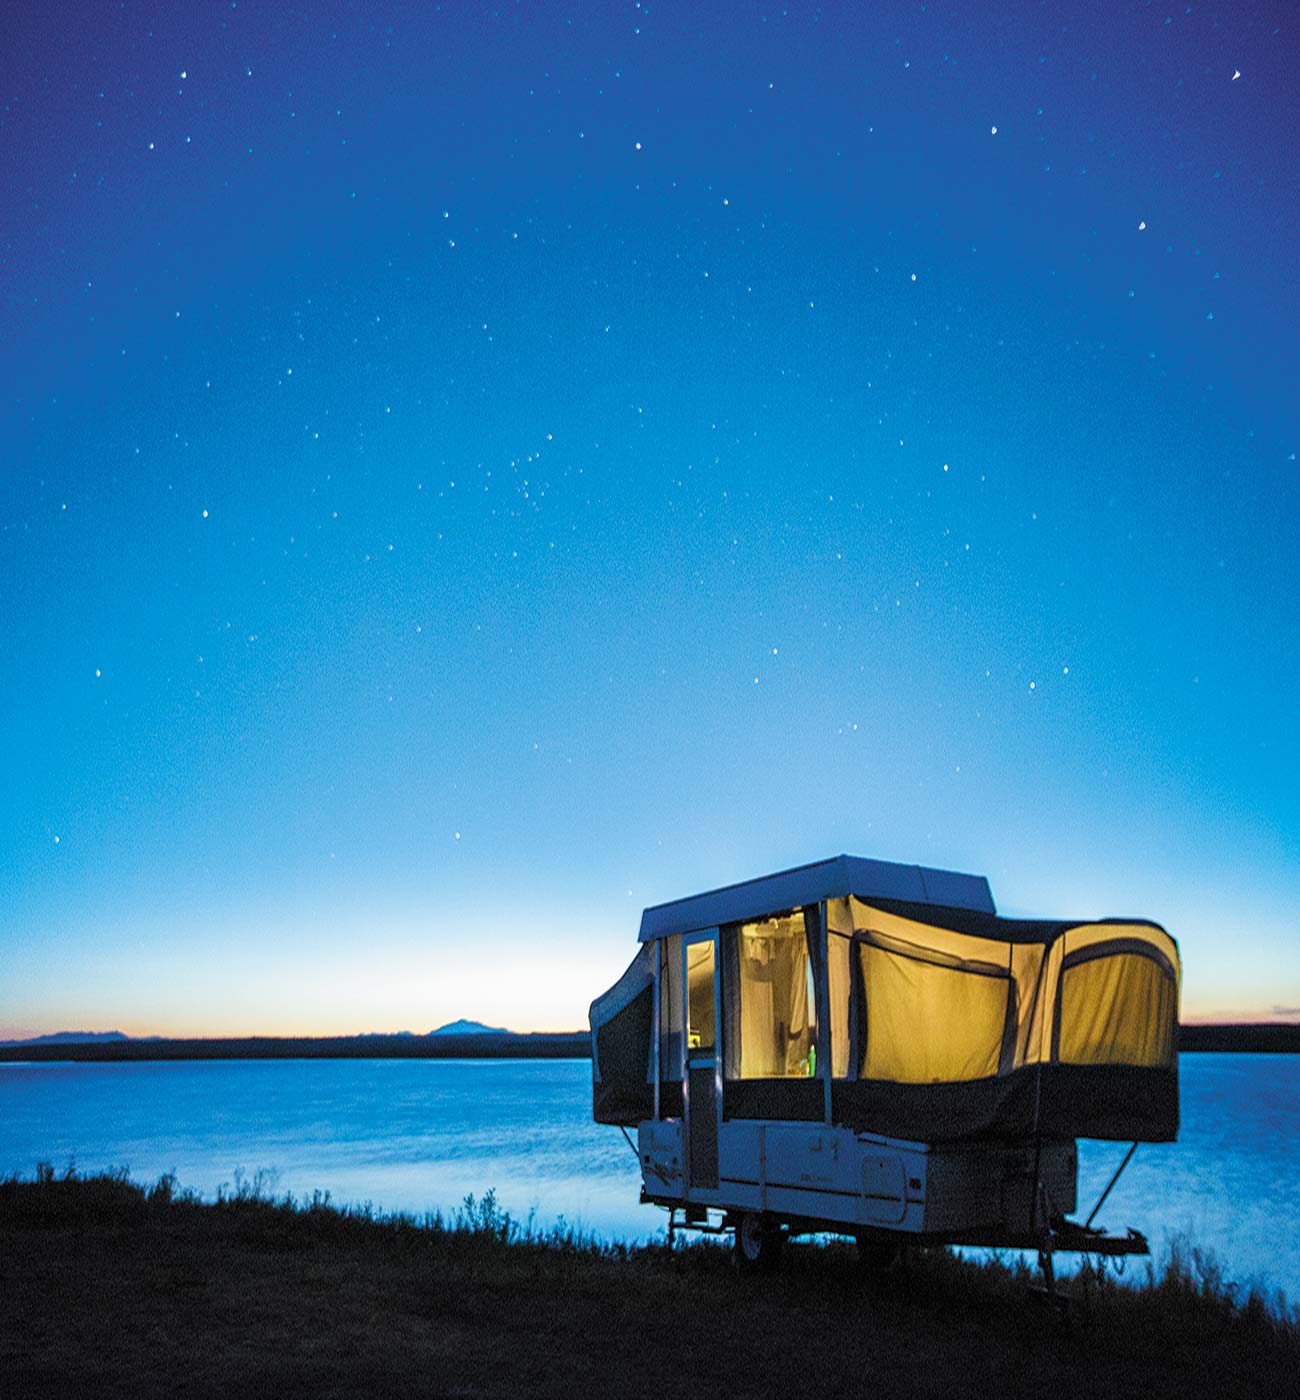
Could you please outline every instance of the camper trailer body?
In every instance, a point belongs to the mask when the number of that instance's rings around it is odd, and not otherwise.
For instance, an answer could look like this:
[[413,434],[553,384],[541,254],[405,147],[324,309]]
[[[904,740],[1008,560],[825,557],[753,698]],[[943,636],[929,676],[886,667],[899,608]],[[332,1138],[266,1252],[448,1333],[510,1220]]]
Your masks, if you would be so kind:
[[895,1233],[909,1237],[998,1246],[1038,1247],[1042,1233],[1034,1218],[1036,1183],[1041,1180],[1057,1210],[1067,1215],[1076,1209],[1076,1149],[1074,1141],[1045,1142],[1038,1152],[1033,1144],[926,1144],[861,1133],[833,1125],[737,1121],[717,1123],[716,1171],[711,1143],[698,1152],[703,1171],[691,1171],[690,1108],[682,1119],[645,1120],[637,1126],[643,1200],[662,1206],[720,1212],[730,1218],[752,1211],[802,1232]]
[[1176,949],[1163,929],[1133,921],[1095,923],[1000,921],[984,877],[844,856],[645,910],[640,952],[627,974],[591,1008],[596,1120],[636,1127],[643,1197],[689,1222],[788,1232],[834,1231],[868,1241],[939,1240],[1004,1246],[1067,1247],[1076,1203],[1077,1136],[1167,1139],[1177,1130]]

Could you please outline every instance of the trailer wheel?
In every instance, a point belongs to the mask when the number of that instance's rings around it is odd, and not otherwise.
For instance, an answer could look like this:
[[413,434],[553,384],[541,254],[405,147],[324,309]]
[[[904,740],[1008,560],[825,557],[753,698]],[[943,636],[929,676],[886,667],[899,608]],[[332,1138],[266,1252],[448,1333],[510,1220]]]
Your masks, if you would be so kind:
[[875,1232],[863,1230],[856,1233],[856,1244],[859,1263],[864,1272],[875,1275],[887,1272],[899,1258],[901,1252],[899,1244]]
[[769,1218],[758,1212],[743,1212],[738,1216],[734,1231],[734,1251],[736,1260],[742,1268],[757,1272],[767,1272],[774,1268],[780,1259],[783,1241],[783,1235],[779,1226]]

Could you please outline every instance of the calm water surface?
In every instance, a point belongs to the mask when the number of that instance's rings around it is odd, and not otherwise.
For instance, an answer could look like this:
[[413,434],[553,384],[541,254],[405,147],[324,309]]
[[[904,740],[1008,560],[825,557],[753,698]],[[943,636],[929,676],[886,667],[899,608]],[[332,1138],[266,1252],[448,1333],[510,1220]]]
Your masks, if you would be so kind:
[[[590,1067],[587,1061],[501,1061],[346,1060],[0,1065],[0,1173],[32,1175],[39,1160],[90,1171],[123,1166],[141,1182],[174,1170],[183,1184],[210,1196],[241,1174],[267,1173],[277,1193],[328,1191],[336,1201],[418,1212],[454,1209],[467,1194],[493,1189],[510,1213],[546,1226],[559,1219],[610,1238],[643,1239],[663,1232],[664,1213],[637,1203],[639,1183],[634,1155],[618,1130],[590,1122]],[[1178,1144],[1141,1147],[1097,1221],[1114,1229],[1133,1224],[1147,1233],[1160,1256],[1176,1234],[1215,1253],[1230,1278],[1300,1298],[1300,1056],[1191,1054],[1182,1058],[1183,1129]],[[1080,1203],[1085,1216],[1125,1150],[1123,1144],[1080,1144]]]

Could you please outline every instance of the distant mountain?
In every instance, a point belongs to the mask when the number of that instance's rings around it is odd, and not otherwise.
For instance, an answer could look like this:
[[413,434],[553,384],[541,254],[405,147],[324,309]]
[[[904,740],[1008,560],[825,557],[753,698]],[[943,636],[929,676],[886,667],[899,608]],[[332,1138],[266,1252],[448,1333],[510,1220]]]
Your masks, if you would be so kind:
[[502,1036],[514,1034],[503,1028],[495,1028],[473,1020],[458,1019],[442,1026],[430,1032],[431,1035],[455,1035],[486,1034]]
[[131,1038],[119,1031],[113,1030],[102,1032],[74,1031],[63,1031],[22,1040],[0,1041],[0,1047],[12,1047],[84,1043],[100,1043],[118,1041],[125,1041]]

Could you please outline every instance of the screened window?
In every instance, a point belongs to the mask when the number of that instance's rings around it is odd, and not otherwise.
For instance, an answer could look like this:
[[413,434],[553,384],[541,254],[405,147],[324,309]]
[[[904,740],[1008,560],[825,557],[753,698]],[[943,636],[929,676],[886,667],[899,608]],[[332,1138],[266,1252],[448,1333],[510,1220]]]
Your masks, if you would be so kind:
[[715,954],[715,943],[712,939],[687,945],[688,1046],[691,1051],[712,1051],[716,1044],[714,988]]
[[782,1077],[807,1077],[816,1073],[816,1004],[812,971],[802,910],[789,915],[740,926],[737,930],[739,1025],[739,1074],[742,1079]]
[[1172,1062],[1177,993],[1174,977],[1161,961],[1141,953],[1123,952],[1089,956],[1065,965],[1061,980],[1058,1058],[1062,1063],[1086,1065],[1115,1064],[1156,1067]]
[[1011,981],[1008,977],[927,961],[861,942],[858,947],[865,1005],[865,1045],[860,1073],[865,1078],[907,1083],[956,1082],[997,1075],[1007,1028]]

